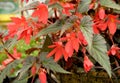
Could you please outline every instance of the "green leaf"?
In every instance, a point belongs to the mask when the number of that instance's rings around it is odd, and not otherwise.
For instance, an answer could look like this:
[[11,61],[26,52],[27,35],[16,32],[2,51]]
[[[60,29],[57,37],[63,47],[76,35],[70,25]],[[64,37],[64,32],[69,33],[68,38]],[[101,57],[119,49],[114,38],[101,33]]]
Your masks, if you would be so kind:
[[55,62],[54,63],[54,59],[52,58],[46,58],[46,55],[49,53],[47,52],[42,52],[40,55],[40,61],[41,61],[43,66],[48,69],[52,70],[53,72],[64,73],[71,73],[65,70],[59,65]]
[[0,83],[3,83],[3,81],[6,77],[6,76],[10,75],[12,69],[18,66],[18,64],[20,64],[22,60],[14,60],[14,61],[7,65],[5,69],[0,73]]
[[28,79],[28,72],[25,72],[23,76],[19,79],[20,78],[16,78],[12,83],[27,83]]
[[17,42],[17,38],[15,37],[13,38],[12,38],[8,40],[4,43],[3,47],[9,49],[13,47]]
[[14,12],[20,12],[33,9],[37,7],[39,5],[39,1],[35,1],[31,3],[24,6],[25,7],[20,8],[16,11]]
[[89,6],[91,2],[91,0],[81,0],[81,1],[78,6],[78,12],[83,13],[87,12],[89,10]]
[[52,42],[51,38],[47,35],[42,48],[41,51],[43,52],[47,52],[51,51],[51,49],[47,47],[52,44]]
[[63,33],[68,29],[72,27],[74,23],[77,19],[77,17],[73,15],[74,16],[70,16],[67,20],[66,18],[64,25],[62,27],[60,35],[61,37]]
[[42,35],[46,35],[50,33],[55,33],[60,30],[61,30],[61,26],[63,25],[63,20],[62,19],[57,21],[53,24],[52,24],[49,26],[41,30],[35,37],[35,38],[41,36]]
[[52,4],[51,4],[47,7],[55,9],[53,8],[55,8],[59,10],[62,10],[64,8],[57,2]]
[[72,16],[68,18],[65,16],[64,16],[59,20],[58,20],[53,24],[52,24],[49,26],[43,29],[37,34],[35,38],[41,36],[42,35],[46,35],[52,33],[56,33],[61,30],[63,31],[61,31],[61,35],[62,35],[64,31],[70,28],[72,27],[70,26],[72,26],[74,22],[77,18],[76,16]]
[[93,26],[92,18],[89,16],[84,16],[81,20],[81,24],[80,28],[85,38],[88,43],[88,49],[90,49],[92,44],[93,35],[93,31],[92,24]]
[[48,6],[49,10],[49,16],[50,18],[54,16],[54,9],[58,10],[57,11],[57,14],[62,15],[62,13],[63,7],[59,4],[61,3],[56,2],[56,3],[51,4]]
[[100,4],[103,6],[110,8],[117,9],[115,10],[120,10],[120,5],[116,4],[113,0],[100,0]]
[[36,61],[35,57],[31,56],[30,56],[26,58],[23,65],[22,69],[20,71],[19,78],[23,78],[21,77],[24,76],[24,75],[29,69],[33,64],[35,60]]
[[92,45],[91,49],[88,49],[89,52],[92,57],[102,66],[103,66],[103,67],[107,72],[110,77],[111,77],[111,68],[109,58],[107,54],[107,48],[105,40],[101,35],[94,35],[92,43]]

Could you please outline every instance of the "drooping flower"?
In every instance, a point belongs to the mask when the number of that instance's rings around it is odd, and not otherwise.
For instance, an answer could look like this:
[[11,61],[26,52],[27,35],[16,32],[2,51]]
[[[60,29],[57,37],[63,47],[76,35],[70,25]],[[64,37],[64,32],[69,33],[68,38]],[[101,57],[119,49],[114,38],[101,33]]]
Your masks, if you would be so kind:
[[66,36],[66,37],[61,38],[60,40],[64,40],[68,42],[65,44],[65,49],[66,51],[69,55],[70,58],[73,54],[74,50],[77,52],[78,52],[79,46],[79,37],[78,39],[76,35],[73,31],[72,33],[68,33]]
[[36,74],[36,69],[37,71],[36,65],[33,65],[31,69],[31,74],[34,75]]
[[39,73],[39,77],[40,83],[47,83],[46,71],[43,69],[41,69]]
[[[108,29],[109,33],[113,36],[115,33],[117,29],[117,23],[120,23],[120,21],[116,18],[119,17],[111,14],[109,14],[104,17],[106,19],[100,19],[97,13],[94,20],[94,22],[93,29],[95,34],[101,33],[99,32],[102,31],[106,31],[104,30]],[[102,15],[101,18],[103,17]]]
[[114,35],[115,31],[116,33],[117,28],[117,24],[119,21],[117,19],[118,16],[114,16],[116,15],[109,14],[108,17],[108,21],[107,21],[109,32],[111,35]]
[[108,52],[108,55],[111,56],[111,55],[116,56],[120,59],[120,48],[115,45],[112,45]]
[[85,54],[84,58],[84,62],[83,65],[84,63],[84,68],[85,72],[91,71],[90,70],[93,66],[93,64]]
[[99,18],[102,19],[106,18],[105,17],[105,11],[103,7],[100,7],[99,10],[98,15],[99,13]]

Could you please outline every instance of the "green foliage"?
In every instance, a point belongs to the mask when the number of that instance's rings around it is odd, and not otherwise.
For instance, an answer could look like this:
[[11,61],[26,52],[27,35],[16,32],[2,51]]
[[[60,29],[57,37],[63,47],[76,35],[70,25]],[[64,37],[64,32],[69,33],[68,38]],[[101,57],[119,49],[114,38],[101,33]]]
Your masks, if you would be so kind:
[[14,61],[6,66],[6,67],[0,74],[0,83],[3,83],[3,80],[7,77],[5,76],[9,76],[11,74],[11,70],[17,67],[18,65],[19,64],[20,64],[22,60],[16,60]]
[[88,43],[88,49],[90,49],[92,44],[93,36],[93,31],[92,24],[93,26],[92,18],[89,16],[84,16],[81,20],[81,24],[80,28],[85,38]]
[[46,68],[51,70],[55,72],[62,73],[69,73],[67,74],[71,73],[65,70],[59,65],[55,62],[54,63],[54,59],[52,58],[46,58],[46,55],[49,53],[47,52],[43,52],[40,54],[40,58],[39,56],[41,63],[42,61],[42,65]]
[[81,1],[78,6],[78,12],[82,13],[86,13],[89,9],[89,6],[91,2],[91,0],[81,0]]
[[51,38],[47,35],[42,48],[41,47],[41,52],[47,52],[51,51],[51,49],[47,47],[52,44],[52,42]]
[[21,78],[17,77],[12,83],[27,83],[28,79],[28,72],[25,72]]
[[52,24],[44,29],[43,29],[38,33],[36,37],[38,37],[42,35],[46,35],[52,33],[56,33],[61,30],[61,35],[62,35],[64,31],[70,28],[72,28],[70,27],[74,24],[72,23],[78,18],[75,16],[71,16],[70,18],[66,18],[66,16],[63,16],[63,18],[59,20],[58,20],[53,24]]
[[114,1],[110,0],[100,0],[100,4],[103,6],[110,8],[117,9],[115,10],[120,10],[120,5],[115,3]]
[[107,47],[105,39],[100,35],[94,35],[93,37],[92,46],[91,44],[91,49],[88,49],[89,52],[92,57],[101,65],[102,65],[105,70],[106,70],[110,77],[111,77],[111,72],[112,74],[111,69],[109,58],[107,54]]

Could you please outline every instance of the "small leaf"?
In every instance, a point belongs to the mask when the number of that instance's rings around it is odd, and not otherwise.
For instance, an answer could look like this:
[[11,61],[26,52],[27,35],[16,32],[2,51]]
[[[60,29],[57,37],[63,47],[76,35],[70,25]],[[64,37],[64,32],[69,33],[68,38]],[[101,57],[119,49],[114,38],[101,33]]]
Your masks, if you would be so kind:
[[115,10],[120,10],[120,5],[116,4],[115,1],[111,0],[100,0],[100,4],[103,6],[110,8],[117,9]]
[[39,4],[39,1],[35,1],[27,5],[25,5],[25,6],[21,8],[14,12],[19,12],[29,10],[36,8]]
[[35,57],[31,56],[30,56],[26,58],[23,65],[22,69],[20,70],[19,79],[23,77],[21,76],[25,75],[23,74],[26,73],[28,70],[33,64],[35,60]]
[[40,61],[41,61],[43,66],[46,68],[51,70],[55,72],[62,73],[71,73],[65,70],[59,65],[55,62],[54,63],[54,59],[52,58],[46,58],[46,55],[49,53],[45,52],[42,52],[40,55]]
[[54,9],[55,8],[57,8],[57,9],[62,11],[63,7],[57,2],[55,3],[51,4],[47,7]]
[[78,6],[78,12],[83,13],[87,12],[89,10],[89,6],[91,2],[91,0],[81,0],[80,4]]
[[51,38],[47,35],[42,48],[41,51],[47,52],[51,51],[51,49],[47,47],[52,44],[52,42]]
[[41,30],[35,37],[35,38],[41,36],[42,35],[46,35],[50,33],[54,33],[60,30],[61,30],[61,26],[63,25],[63,19],[57,21],[53,24],[52,24],[49,26]]
[[25,72],[23,76],[19,79],[20,78],[16,78],[12,83],[27,83],[28,79],[28,72]]
[[110,77],[111,77],[111,72],[112,74],[111,69],[109,58],[107,54],[107,48],[105,40],[101,35],[94,35],[91,48],[92,49],[88,49],[89,52],[92,57],[102,66],[103,66],[103,67],[107,72]]
[[0,83],[3,83],[3,81],[6,77],[6,76],[10,75],[12,69],[18,66],[18,64],[19,64],[23,61],[21,60],[16,60],[7,65],[5,69],[0,73]]
[[72,27],[74,23],[77,19],[77,17],[75,16],[70,16],[69,18],[65,20],[65,22],[62,27],[60,35],[61,37],[63,33],[68,29]]
[[9,49],[13,47],[17,42],[17,38],[15,37],[13,38],[12,38],[8,40],[4,43],[3,47]]
[[81,20],[81,24],[80,28],[88,44],[88,48],[90,49],[92,44],[93,35],[93,31],[92,24],[93,24],[92,19],[90,16],[84,16]]

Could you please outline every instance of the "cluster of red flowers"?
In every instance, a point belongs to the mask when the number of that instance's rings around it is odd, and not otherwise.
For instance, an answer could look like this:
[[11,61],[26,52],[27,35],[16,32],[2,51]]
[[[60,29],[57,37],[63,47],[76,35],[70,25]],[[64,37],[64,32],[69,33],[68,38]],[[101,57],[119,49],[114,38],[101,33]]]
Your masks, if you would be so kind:
[[[27,44],[31,43],[30,42],[31,37],[37,34],[43,27],[43,26],[48,24],[48,18],[49,14],[48,7],[46,4],[40,3],[39,4],[35,9],[31,16],[31,18],[26,19],[26,17],[22,16],[20,18],[16,17],[12,17],[12,24],[11,22],[8,26],[8,34],[4,39],[5,41],[16,36],[18,40],[24,39]],[[85,38],[83,34],[80,30],[72,30],[68,32],[67,32],[60,38],[54,41],[53,45],[48,46],[48,48],[52,48],[53,50],[46,56],[49,57],[50,57],[54,55],[55,58],[54,61],[58,61],[63,56],[66,62],[68,59],[68,58],[73,56],[74,52],[78,52],[81,48],[83,49],[88,43]],[[109,34],[113,36],[115,33],[117,29],[117,23],[120,23],[120,22],[117,18],[119,17],[112,14],[106,14],[105,11],[104,7],[100,6],[95,13],[95,16],[93,16],[93,22],[94,22],[93,26],[93,30],[95,34],[97,34],[103,31],[106,32],[104,31],[108,30]],[[75,5],[71,3],[60,2],[59,0],[50,0],[49,4],[53,4],[57,2],[63,7],[62,12],[62,13],[68,15],[66,16],[70,16],[73,14],[69,11],[75,9],[76,5]],[[93,66],[93,63],[91,62],[86,54],[86,50],[82,50],[82,51],[84,55],[84,61],[83,63],[84,69],[87,73]],[[15,48],[14,51],[13,55],[9,56],[9,53],[8,55],[8,59],[6,59],[3,63],[4,66],[8,64],[14,60],[14,59],[18,59],[22,56],[21,55],[19,52],[18,54]],[[120,48],[119,48],[116,46],[114,44],[108,52],[108,55],[116,55],[120,60]],[[45,70],[41,68],[39,71],[40,71],[39,76],[41,83],[46,83],[46,72]],[[36,72],[36,66],[31,67],[31,72],[33,76]],[[93,0],[90,5],[89,7],[91,10],[94,6],[94,2],[97,0]],[[81,13],[75,12],[74,16],[75,15],[79,17],[80,20],[82,16]],[[77,20],[78,25],[80,26],[80,22],[81,21]],[[30,0],[26,0],[24,1],[28,2]],[[37,17],[37,20],[33,20],[36,19]],[[23,0],[21,1],[23,2],[24,0]],[[12,56],[14,57],[11,57]]]

